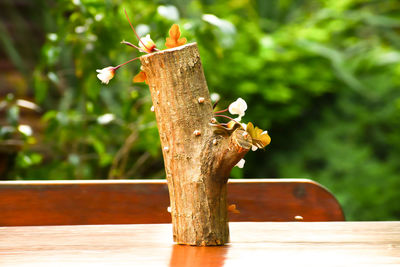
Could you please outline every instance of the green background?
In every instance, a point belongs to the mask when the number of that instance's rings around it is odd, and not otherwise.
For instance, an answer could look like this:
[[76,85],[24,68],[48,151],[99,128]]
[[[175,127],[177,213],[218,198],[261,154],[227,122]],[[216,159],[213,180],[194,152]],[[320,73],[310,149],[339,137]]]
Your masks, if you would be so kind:
[[[119,44],[123,40],[138,44],[122,11],[124,7],[141,36],[149,32],[159,48],[163,49],[168,30],[173,23],[178,23],[189,42],[197,42],[210,92],[221,95],[219,107],[224,108],[239,97],[247,100],[248,108],[243,119],[269,131],[272,141],[265,151],[248,152],[244,169],[234,168],[231,175],[236,178],[311,178],[330,189],[342,205],[348,220],[400,220],[400,2],[395,0],[364,1],[360,0],[321,0],[317,1],[273,0],[133,1],[112,0],[106,1],[95,0],[53,1],[48,0],[20,1],[6,0],[1,4],[0,39],[2,60],[11,63],[11,70],[1,73],[1,119],[0,144],[7,153],[8,162],[2,174],[2,179],[62,179],[161,178],[165,176],[154,113],[150,112],[151,100],[146,84],[132,84],[132,77],[139,72],[140,62],[134,62],[120,69],[108,85],[102,85],[96,77],[96,69],[117,65],[140,55],[135,49]],[[18,105],[18,99],[29,99],[41,108],[34,113],[40,126],[32,128],[32,133],[20,127],[26,111]],[[11,154],[9,143],[16,140],[20,144]],[[103,114],[114,114],[111,121],[102,121]]]

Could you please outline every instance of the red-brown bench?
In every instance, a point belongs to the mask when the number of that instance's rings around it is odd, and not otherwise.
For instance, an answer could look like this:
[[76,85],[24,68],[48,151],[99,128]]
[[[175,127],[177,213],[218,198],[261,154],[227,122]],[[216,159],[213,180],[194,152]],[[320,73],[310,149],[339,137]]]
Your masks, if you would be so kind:
[[[57,225],[102,224],[130,224],[153,223],[171,223],[171,217],[167,210],[169,203],[168,190],[165,180],[89,180],[85,181],[69,180],[62,181],[0,181],[0,226]],[[333,195],[326,189],[313,181],[305,179],[231,179],[228,184],[228,204],[235,204],[240,213],[230,213],[230,221],[344,221],[344,214],[339,204]]]

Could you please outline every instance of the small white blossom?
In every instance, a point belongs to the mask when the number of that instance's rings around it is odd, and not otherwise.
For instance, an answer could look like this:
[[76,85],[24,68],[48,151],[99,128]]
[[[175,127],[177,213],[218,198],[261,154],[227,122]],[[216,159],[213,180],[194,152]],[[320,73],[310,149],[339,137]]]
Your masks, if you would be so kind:
[[241,168],[243,168],[245,163],[245,161],[246,160],[242,159],[234,166]]
[[97,76],[99,80],[101,80],[102,83],[107,84],[108,84],[110,80],[114,77],[115,72],[115,68],[111,66],[106,68],[95,70],[98,72]]
[[109,123],[115,119],[115,118],[114,114],[108,113],[102,115],[97,118],[97,122],[102,125],[108,124]]
[[95,15],[95,20],[97,21],[101,21],[104,17],[104,15],[102,14],[99,14]]
[[77,26],[75,29],[75,33],[79,34],[84,33],[87,29],[87,27],[85,26]]
[[220,95],[217,93],[211,93],[210,97],[212,101],[212,102],[216,102],[220,100]]
[[169,5],[165,6],[162,5],[157,8],[157,10],[158,14],[165,18],[170,20],[173,21],[178,21],[179,19],[179,13],[178,9],[174,6],[173,5]]
[[33,132],[31,127],[28,125],[27,125],[22,124],[18,126],[18,131],[25,135],[26,136],[31,136]]
[[242,98],[238,98],[236,101],[231,104],[230,104],[229,108],[229,112],[234,115],[238,115],[240,116],[236,119],[234,120],[239,121],[240,121],[243,116],[245,115],[245,111],[247,110],[247,103]]
[[145,37],[141,38],[141,41],[139,41],[139,46],[143,51],[152,52],[155,47],[155,44],[153,40],[151,39],[150,34],[147,34]]

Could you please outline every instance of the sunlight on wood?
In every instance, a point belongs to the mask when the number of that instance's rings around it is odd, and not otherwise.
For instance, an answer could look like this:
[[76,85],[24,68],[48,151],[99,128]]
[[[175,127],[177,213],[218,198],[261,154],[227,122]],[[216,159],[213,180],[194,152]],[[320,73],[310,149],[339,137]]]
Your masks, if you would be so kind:
[[2,267],[19,266],[131,266],[188,266],[192,267],[209,266],[217,267],[228,266],[392,266],[400,264],[400,222],[331,222],[247,223],[230,223],[231,241],[227,246],[217,247],[201,247],[185,246],[173,244],[171,236],[172,228],[171,224],[72,226],[14,227],[0,227],[0,262]]

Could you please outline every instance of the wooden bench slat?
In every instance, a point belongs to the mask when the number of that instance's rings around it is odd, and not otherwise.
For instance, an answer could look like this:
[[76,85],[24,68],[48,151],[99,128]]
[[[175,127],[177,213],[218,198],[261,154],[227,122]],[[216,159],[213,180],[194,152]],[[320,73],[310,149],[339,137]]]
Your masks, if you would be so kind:
[[[168,188],[165,180],[92,180],[86,181],[67,180],[63,181],[12,181],[0,182],[0,226],[68,225],[91,224],[116,224],[167,223],[171,222],[171,217],[167,210],[169,203]],[[306,221],[344,221],[343,211],[334,196],[327,190],[315,182],[305,179],[232,179],[228,184],[228,204],[236,204],[239,214],[230,214],[230,221],[296,221],[295,216],[301,216]]]

